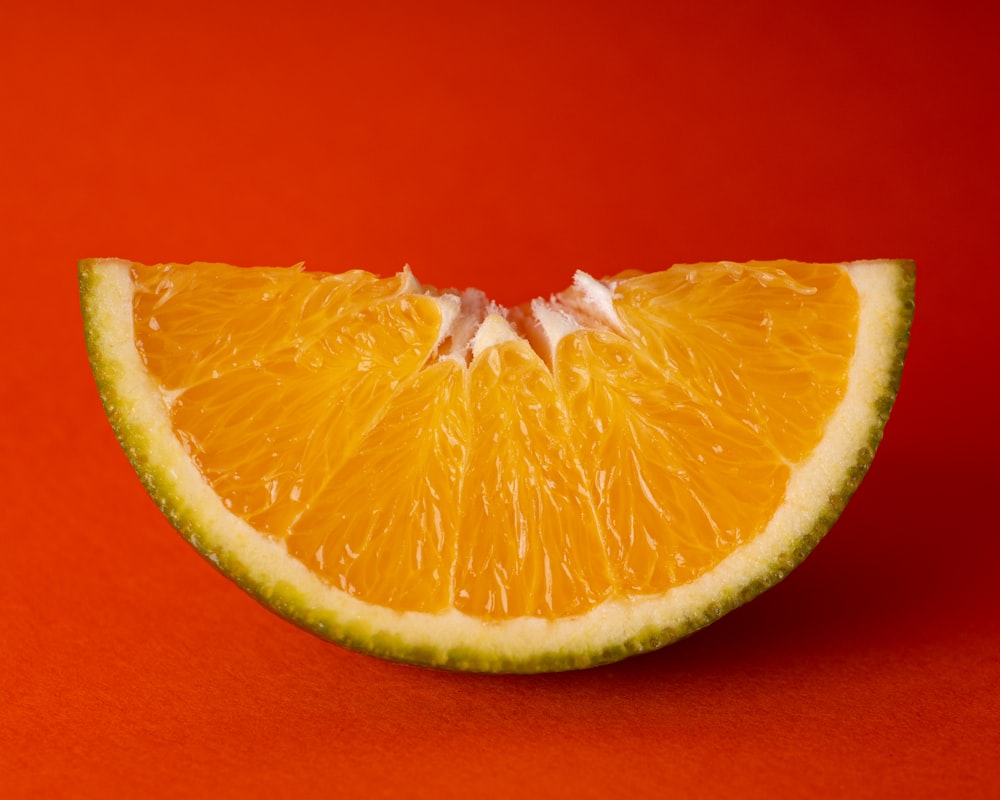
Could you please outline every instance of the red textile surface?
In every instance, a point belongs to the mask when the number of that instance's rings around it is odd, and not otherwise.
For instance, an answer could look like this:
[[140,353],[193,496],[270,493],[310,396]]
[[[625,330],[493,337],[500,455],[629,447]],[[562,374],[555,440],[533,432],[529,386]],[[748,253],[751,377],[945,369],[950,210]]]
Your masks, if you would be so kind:
[[[48,1],[7,8],[0,15],[0,225],[5,265],[0,311],[3,340],[0,585],[0,785],[1,797],[604,797],[1000,797],[1000,643],[998,639],[995,380],[998,192],[997,13],[984,3],[819,2],[423,3],[258,2],[78,3]],[[272,616],[216,573],[176,536],[140,487],[105,421],[84,352],[74,272],[77,258],[112,255],[139,260],[212,260],[395,272],[406,262],[428,284],[478,286],[508,304],[564,288],[576,267],[600,274],[694,260],[915,258],[919,305],[902,392],[874,466],[838,525],[808,561],[782,585],[690,639],[657,653],[587,672],[527,678],[449,674],[384,663],[324,643]]]

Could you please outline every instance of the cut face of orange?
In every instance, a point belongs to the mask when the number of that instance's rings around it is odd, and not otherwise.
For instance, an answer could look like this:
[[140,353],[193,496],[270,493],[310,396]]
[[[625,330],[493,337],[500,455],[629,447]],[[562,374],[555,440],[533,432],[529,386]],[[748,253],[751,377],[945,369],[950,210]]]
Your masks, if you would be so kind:
[[597,280],[581,272],[564,293],[507,310],[473,290],[443,292],[420,284],[408,270],[386,280],[361,271],[339,274],[207,264],[149,266],[117,260],[90,260],[79,267],[89,355],[110,421],[144,484],[181,533],[226,573],[277,612],[328,639],[370,653],[426,665],[490,671],[531,671],[591,666],[664,645],[710,622],[779,580],[807,554],[835,520],[872,459],[897,390],[912,316],[914,272],[912,262],[698,264]]

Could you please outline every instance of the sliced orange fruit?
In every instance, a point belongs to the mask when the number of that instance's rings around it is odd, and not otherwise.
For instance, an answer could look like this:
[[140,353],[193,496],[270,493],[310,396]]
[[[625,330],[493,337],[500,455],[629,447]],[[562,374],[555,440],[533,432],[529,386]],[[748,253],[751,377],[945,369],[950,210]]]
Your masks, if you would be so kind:
[[705,263],[597,280],[580,272],[566,292],[513,309],[502,308],[475,290],[441,291],[421,285],[408,270],[385,280],[360,270],[340,274],[208,264],[146,266],[121,260],[91,260],[80,263],[82,305],[90,359],[110,421],[141,480],[171,521],[198,550],[266,605],[313,632],[359,651],[415,663],[484,671],[556,670],[599,664],[662,646],[707,624],[784,577],[830,528],[870,463],[898,388],[913,309],[914,268],[910,261],[875,261],[820,265],[791,262]]

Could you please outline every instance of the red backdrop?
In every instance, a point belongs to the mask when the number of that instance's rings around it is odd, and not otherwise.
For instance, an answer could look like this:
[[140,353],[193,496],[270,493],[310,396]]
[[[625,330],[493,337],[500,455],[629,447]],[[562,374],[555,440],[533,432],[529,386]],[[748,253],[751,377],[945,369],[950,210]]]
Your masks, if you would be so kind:
[[[0,11],[0,228],[6,263],[0,313],[7,368],[2,382],[0,600],[0,795],[5,797],[318,796],[674,796],[999,797],[1000,732],[995,456],[998,443],[992,373],[998,276],[992,257],[998,219],[997,13],[984,3],[804,2],[286,2],[59,3],[49,0]],[[217,574],[177,537],[141,489],[104,419],[85,357],[75,282],[77,258],[112,255],[146,261],[199,259],[394,272],[407,262],[425,283],[480,286],[506,304],[562,289],[576,267],[598,274],[707,259],[911,257],[919,264],[917,316],[902,391],[875,464],[841,521],[805,565],[780,586],[691,639],[651,655],[583,673],[528,677],[459,676],[385,663],[327,645],[273,617]]]

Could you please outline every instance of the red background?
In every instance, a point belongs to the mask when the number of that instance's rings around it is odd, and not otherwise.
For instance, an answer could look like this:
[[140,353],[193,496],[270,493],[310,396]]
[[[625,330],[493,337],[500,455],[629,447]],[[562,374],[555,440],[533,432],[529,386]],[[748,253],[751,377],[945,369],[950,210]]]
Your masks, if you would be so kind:
[[[496,3],[182,2],[8,3],[0,13],[0,223],[6,265],[0,303],[3,342],[0,591],[0,796],[19,797],[622,796],[1000,797],[1000,649],[997,592],[995,329],[997,224],[1000,220],[997,13],[981,2],[601,2]],[[478,285],[506,303],[561,289],[577,267],[600,274],[705,259],[912,257],[918,264],[918,310],[902,392],[874,466],[838,525],[808,561],[783,584],[689,640],[648,656],[581,673],[526,677],[449,674],[384,663],[319,641],[272,616],[216,573],[176,536],[140,487],[105,421],[85,357],[75,281],[77,258],[112,255],[146,261],[199,259],[394,272],[407,262],[426,283]]]

